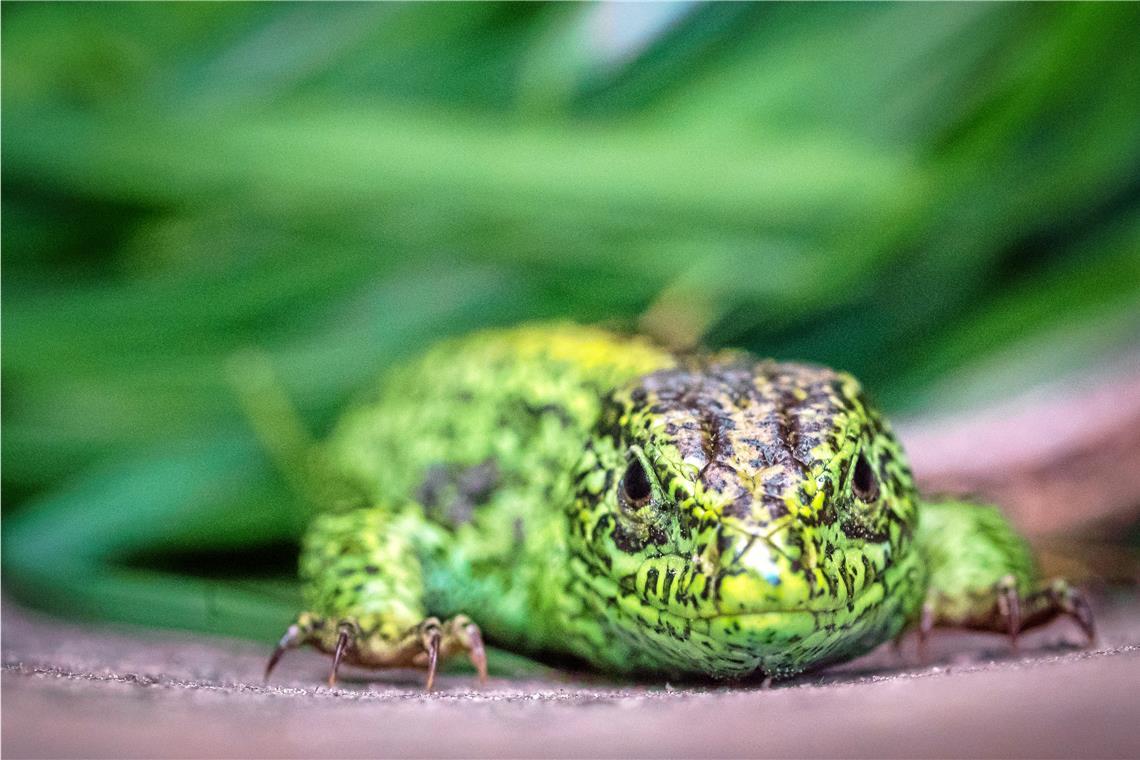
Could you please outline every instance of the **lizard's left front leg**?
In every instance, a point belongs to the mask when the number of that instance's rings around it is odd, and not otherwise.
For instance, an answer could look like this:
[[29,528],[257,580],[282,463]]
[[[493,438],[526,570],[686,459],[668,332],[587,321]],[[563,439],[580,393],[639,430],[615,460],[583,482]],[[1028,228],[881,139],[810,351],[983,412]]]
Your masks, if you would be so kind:
[[477,625],[463,614],[442,622],[425,611],[422,568],[405,529],[387,510],[362,509],[347,513],[318,516],[306,536],[301,554],[301,573],[307,609],[287,631],[267,663],[266,679],[286,650],[307,644],[334,656],[328,682],[333,686],[341,662],[372,668],[419,667],[427,668],[427,689],[432,687],[438,663],[458,652],[467,651],[482,680],[486,680],[486,659],[481,633]]

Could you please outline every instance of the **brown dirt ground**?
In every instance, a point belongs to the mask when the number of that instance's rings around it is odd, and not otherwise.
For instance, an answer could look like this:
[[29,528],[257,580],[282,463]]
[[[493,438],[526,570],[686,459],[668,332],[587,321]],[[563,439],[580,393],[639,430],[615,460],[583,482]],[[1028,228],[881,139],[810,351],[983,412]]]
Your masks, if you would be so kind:
[[1019,657],[997,636],[952,633],[937,635],[925,665],[915,664],[912,641],[901,657],[888,646],[846,666],[772,687],[614,683],[592,676],[540,669],[540,676],[496,677],[480,689],[468,674],[445,675],[435,693],[424,694],[419,672],[347,673],[337,689],[322,686],[328,660],[313,652],[299,652],[285,660],[269,686],[260,682],[266,651],[251,643],[158,632],[84,626],[52,620],[6,605],[3,613],[2,750],[4,757],[166,757],[599,756],[610,757],[843,756],[1140,757],[1140,599],[1131,593],[1098,603],[1101,637],[1096,649],[1079,649],[1080,634],[1066,621],[1025,636]]

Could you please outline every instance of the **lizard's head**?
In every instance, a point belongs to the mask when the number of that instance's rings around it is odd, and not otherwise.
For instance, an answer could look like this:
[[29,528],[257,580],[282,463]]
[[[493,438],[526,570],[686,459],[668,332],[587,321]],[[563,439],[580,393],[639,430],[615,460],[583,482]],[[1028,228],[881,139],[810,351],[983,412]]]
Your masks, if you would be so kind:
[[910,613],[922,582],[921,567],[909,545],[916,518],[914,484],[898,444],[853,377],[821,367],[767,362],[738,357],[652,373],[618,391],[609,399],[577,473],[572,539],[579,559],[576,575],[611,634],[607,643],[624,662],[718,675],[781,674],[863,651],[898,629]]

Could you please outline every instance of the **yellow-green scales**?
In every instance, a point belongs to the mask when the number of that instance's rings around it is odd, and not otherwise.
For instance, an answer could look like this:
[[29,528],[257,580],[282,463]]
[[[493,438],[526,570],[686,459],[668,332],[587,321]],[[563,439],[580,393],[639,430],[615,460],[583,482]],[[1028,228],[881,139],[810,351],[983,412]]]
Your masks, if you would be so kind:
[[1081,597],[1062,582],[1040,583],[1026,545],[991,507],[919,500],[901,447],[854,377],[818,366],[762,361],[741,352],[674,354],[645,339],[566,324],[486,332],[436,345],[419,358],[390,372],[344,419],[319,454],[318,472],[331,474],[326,502],[304,541],[301,562],[306,608],[282,640],[271,667],[286,648],[309,643],[361,666],[434,665],[436,658],[467,650],[482,665],[481,633],[507,649],[572,654],[604,671],[668,675],[782,676],[857,656],[916,624],[924,633],[937,623],[1011,632],[1068,612],[1091,634],[1091,618]]

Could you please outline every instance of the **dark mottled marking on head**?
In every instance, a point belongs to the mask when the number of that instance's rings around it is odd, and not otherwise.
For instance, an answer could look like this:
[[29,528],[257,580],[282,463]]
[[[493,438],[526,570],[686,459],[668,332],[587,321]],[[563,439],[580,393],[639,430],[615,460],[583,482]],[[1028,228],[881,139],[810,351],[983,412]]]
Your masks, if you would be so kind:
[[753,496],[746,491],[740,489],[729,505],[725,507],[723,514],[737,517],[741,519],[746,519],[751,513],[753,500]]
[[640,551],[645,547],[645,542],[641,540],[631,532],[627,531],[622,525],[619,524],[614,526],[612,534],[614,545],[621,551],[628,553],[635,553]]
[[788,506],[782,499],[772,498],[765,498],[764,502],[771,520],[776,520],[790,514]]
[[830,498],[826,498],[817,518],[819,523],[825,525],[832,525],[838,520],[839,514],[836,503]]
[[[812,451],[835,435],[833,424],[838,415],[849,413],[852,402],[845,395],[844,380],[835,371],[812,365],[753,360],[741,357],[725,361],[700,362],[648,374],[628,395],[631,415],[648,413],[659,419],[659,429],[687,464],[696,468],[699,484],[708,492],[722,494],[725,514],[740,519],[771,519],[788,514],[784,499],[814,464]],[[614,438],[619,447],[634,442]],[[617,419],[620,415],[620,400],[612,416]]]
[[827,501],[833,499],[836,493],[836,485],[830,474],[826,474],[819,483],[819,487]]
[[738,482],[737,472],[731,464],[713,461],[707,464],[700,472],[700,479],[706,488],[719,493],[723,493],[733,488]]
[[889,527],[885,526],[881,529],[877,530],[862,519],[859,513],[847,509],[840,524],[845,535],[851,539],[860,539],[872,543],[878,543],[886,541],[889,537]]

